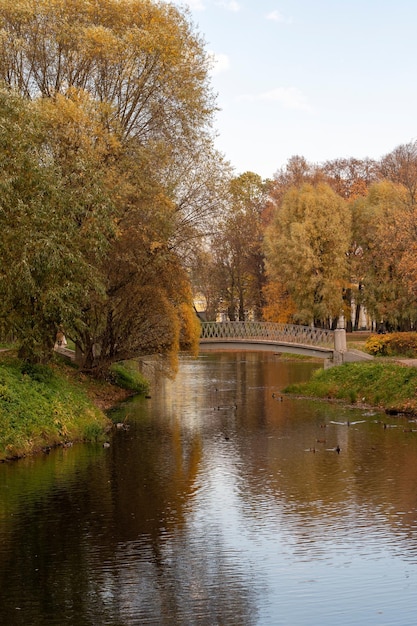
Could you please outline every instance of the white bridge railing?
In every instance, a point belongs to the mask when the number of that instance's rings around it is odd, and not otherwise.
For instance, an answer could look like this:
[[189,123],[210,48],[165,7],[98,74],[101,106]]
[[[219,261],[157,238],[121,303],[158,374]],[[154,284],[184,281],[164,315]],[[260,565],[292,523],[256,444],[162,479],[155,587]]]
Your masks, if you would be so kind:
[[216,340],[251,339],[260,341],[293,343],[316,346],[334,347],[334,331],[307,326],[284,324],[268,322],[258,322],[246,321],[232,322],[229,321],[225,322],[202,322],[200,340]]

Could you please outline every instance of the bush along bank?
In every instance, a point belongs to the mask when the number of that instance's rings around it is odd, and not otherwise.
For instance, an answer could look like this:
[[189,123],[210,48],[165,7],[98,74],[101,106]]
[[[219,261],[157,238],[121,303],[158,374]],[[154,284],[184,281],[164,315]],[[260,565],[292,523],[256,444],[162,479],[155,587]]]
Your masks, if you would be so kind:
[[[89,441],[100,440],[113,425],[105,411],[138,391],[129,387],[131,374],[123,379],[126,390],[112,384],[96,381],[80,373],[73,367],[57,363],[50,366],[35,365],[29,366],[14,358],[4,357],[0,363],[0,461],[14,459],[59,445],[67,445],[76,441]],[[146,390],[146,381],[141,380],[141,391]]]
[[380,334],[374,334],[370,335],[365,344],[365,351],[377,357],[381,356],[415,358],[417,357],[417,333],[415,332],[403,332]]
[[402,413],[412,416],[417,415],[417,368],[397,364],[371,361],[367,362],[347,363],[341,366],[331,368],[324,370],[316,370],[310,380],[304,383],[293,384],[286,387],[283,393],[328,399],[342,400],[354,404],[367,404],[390,413]]

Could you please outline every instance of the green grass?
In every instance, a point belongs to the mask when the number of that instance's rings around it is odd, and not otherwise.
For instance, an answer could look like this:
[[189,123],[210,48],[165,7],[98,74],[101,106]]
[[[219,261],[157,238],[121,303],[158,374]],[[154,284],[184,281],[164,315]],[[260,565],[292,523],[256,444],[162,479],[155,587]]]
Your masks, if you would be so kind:
[[69,441],[91,440],[100,436],[109,428],[110,422],[104,412],[96,406],[87,393],[88,385],[77,379],[74,373],[69,374],[70,369],[63,366],[23,366],[19,360],[3,357],[0,363],[0,460],[23,456],[46,447],[62,444]]
[[112,382],[123,389],[129,390],[139,394],[146,394],[149,390],[149,384],[140,371],[137,362],[133,361],[126,361],[122,362],[116,363],[111,366],[110,370]]
[[373,361],[364,363],[348,363],[341,366],[315,371],[310,381],[291,385],[282,391],[286,393],[323,398],[344,400],[352,403],[361,402],[381,408],[395,410],[408,413],[417,414],[417,368]]
[[366,352],[365,348],[366,342],[371,333],[366,331],[355,331],[350,333],[346,333],[347,345],[348,349],[354,349],[361,350]]

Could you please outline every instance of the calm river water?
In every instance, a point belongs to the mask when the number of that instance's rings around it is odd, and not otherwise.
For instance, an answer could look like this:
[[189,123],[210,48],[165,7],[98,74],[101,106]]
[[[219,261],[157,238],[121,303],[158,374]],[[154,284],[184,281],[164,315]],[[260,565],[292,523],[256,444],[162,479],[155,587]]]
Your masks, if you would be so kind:
[[316,626],[370,625],[409,626],[417,625],[417,425],[403,419],[316,401],[272,397],[289,382],[308,378],[320,364],[303,361],[287,362],[272,354],[226,353],[201,355],[197,360],[183,358],[176,380],[159,382],[154,386],[151,399],[135,399],[118,410],[118,420],[130,423],[129,430],[116,430],[108,448],[98,445],[77,445],[38,457],[0,466],[0,624],[13,625],[129,626],[133,625]]

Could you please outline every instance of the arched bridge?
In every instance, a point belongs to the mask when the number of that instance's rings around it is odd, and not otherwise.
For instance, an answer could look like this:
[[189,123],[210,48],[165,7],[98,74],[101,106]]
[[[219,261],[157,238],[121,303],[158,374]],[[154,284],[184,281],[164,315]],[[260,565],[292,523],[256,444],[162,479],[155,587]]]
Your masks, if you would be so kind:
[[337,363],[343,362],[343,355],[346,351],[346,335],[344,329],[339,329],[334,331],[307,326],[274,323],[268,322],[255,322],[249,321],[229,322],[205,322],[201,323],[200,349],[204,351],[209,350],[258,350],[302,354],[331,360]]

